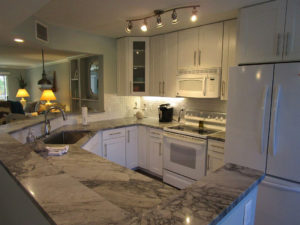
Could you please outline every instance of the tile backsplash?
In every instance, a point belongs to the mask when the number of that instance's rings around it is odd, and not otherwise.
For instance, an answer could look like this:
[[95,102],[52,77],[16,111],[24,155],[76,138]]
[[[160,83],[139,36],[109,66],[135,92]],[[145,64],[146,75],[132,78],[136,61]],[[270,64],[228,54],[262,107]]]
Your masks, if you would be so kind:
[[177,116],[180,109],[184,108],[185,110],[200,111],[208,111],[221,112],[225,113],[226,111],[226,107],[227,101],[222,101],[218,99],[207,99],[185,98],[175,98],[155,97],[141,97],[141,102],[140,100],[141,108],[143,108],[146,104],[145,111],[145,116],[150,117],[157,117],[158,115],[158,106],[161,104],[166,103],[170,103],[174,108],[174,115],[176,115]]

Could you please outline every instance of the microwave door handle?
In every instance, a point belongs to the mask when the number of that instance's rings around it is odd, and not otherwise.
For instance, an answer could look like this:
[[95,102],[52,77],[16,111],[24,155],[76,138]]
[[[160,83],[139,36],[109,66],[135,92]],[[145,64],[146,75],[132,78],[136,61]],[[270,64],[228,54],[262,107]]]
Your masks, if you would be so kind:
[[260,130],[260,137],[259,135],[260,140],[259,140],[261,144],[261,153],[263,154],[265,150],[265,143],[264,139],[265,135],[264,131],[265,129],[265,123],[266,107],[267,99],[269,91],[269,86],[265,86],[262,97],[261,107],[261,111]]

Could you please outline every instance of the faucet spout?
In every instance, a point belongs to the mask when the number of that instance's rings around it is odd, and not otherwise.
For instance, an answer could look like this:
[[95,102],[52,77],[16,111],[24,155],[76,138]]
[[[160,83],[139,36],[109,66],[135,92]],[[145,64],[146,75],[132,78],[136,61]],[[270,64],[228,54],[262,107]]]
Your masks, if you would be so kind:
[[45,135],[49,135],[51,130],[51,126],[50,122],[47,118],[49,112],[54,109],[58,109],[61,113],[64,121],[65,119],[66,121],[66,115],[64,111],[61,107],[57,106],[52,106],[46,110],[45,113]]
[[178,124],[181,120],[181,117],[184,110],[183,107],[179,112],[178,119]]

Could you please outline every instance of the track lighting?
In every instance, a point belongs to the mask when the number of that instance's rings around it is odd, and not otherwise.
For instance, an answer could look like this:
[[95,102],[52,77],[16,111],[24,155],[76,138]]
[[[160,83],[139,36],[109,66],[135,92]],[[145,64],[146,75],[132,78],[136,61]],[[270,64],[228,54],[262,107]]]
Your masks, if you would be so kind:
[[147,32],[148,28],[147,27],[147,23],[146,19],[145,19],[142,26],[141,25],[141,29],[143,32]]
[[175,9],[174,9],[171,16],[172,20],[172,24],[177,24],[178,22],[177,14]]
[[125,29],[127,33],[131,33],[131,31],[133,26],[131,21],[128,21],[128,23],[126,29]]
[[199,6],[201,5],[194,5],[190,6],[185,6],[173,8],[165,10],[159,10],[161,9],[155,10],[154,9],[154,13],[151,15],[141,18],[139,18],[127,20],[127,25],[125,29],[126,32],[129,33],[132,31],[133,26],[133,22],[143,21],[143,23],[141,27],[140,28],[143,32],[147,32],[149,27],[148,27],[147,23],[147,19],[149,19],[153,17],[156,17],[156,27],[158,28],[163,27],[163,25],[161,15],[169,12],[173,12],[171,14],[172,24],[177,24],[178,22],[178,18],[176,10],[191,8],[193,9],[192,12],[191,21],[193,22],[197,21],[197,8],[201,7]]
[[194,7],[192,12],[192,16],[191,16],[190,20],[193,22],[197,21],[198,17],[197,19],[197,11],[196,7]]
[[158,28],[163,27],[162,20],[161,21],[161,16],[159,15],[158,14],[156,20],[157,24],[156,27]]

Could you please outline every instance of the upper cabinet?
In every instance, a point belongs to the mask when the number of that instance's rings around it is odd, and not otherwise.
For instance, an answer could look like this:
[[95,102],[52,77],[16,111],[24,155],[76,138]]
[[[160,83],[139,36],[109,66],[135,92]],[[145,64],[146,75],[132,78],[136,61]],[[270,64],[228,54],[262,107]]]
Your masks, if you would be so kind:
[[117,45],[117,90],[119,95],[135,95],[139,96],[148,95],[149,91],[149,38],[140,37],[130,38],[122,38],[118,40]]
[[212,67],[221,67],[222,55],[223,26],[223,23],[216,23],[214,24],[206,25],[199,28],[194,28],[181,31],[178,32],[178,68],[205,67],[203,68]]
[[299,0],[277,0],[246,8],[240,10],[239,40],[238,43],[238,64],[255,63],[274,62],[294,60],[300,60],[300,16],[299,14],[300,4]]
[[221,100],[227,100],[228,98],[228,78],[229,68],[233,66],[236,66],[236,57],[237,27],[237,21],[235,20],[224,21],[224,31],[223,44],[222,65],[222,75],[221,90],[221,94],[220,96]]
[[155,36],[150,38],[150,88],[149,86],[151,96],[155,96],[176,97],[176,85],[177,63],[177,32],[168,34]]

